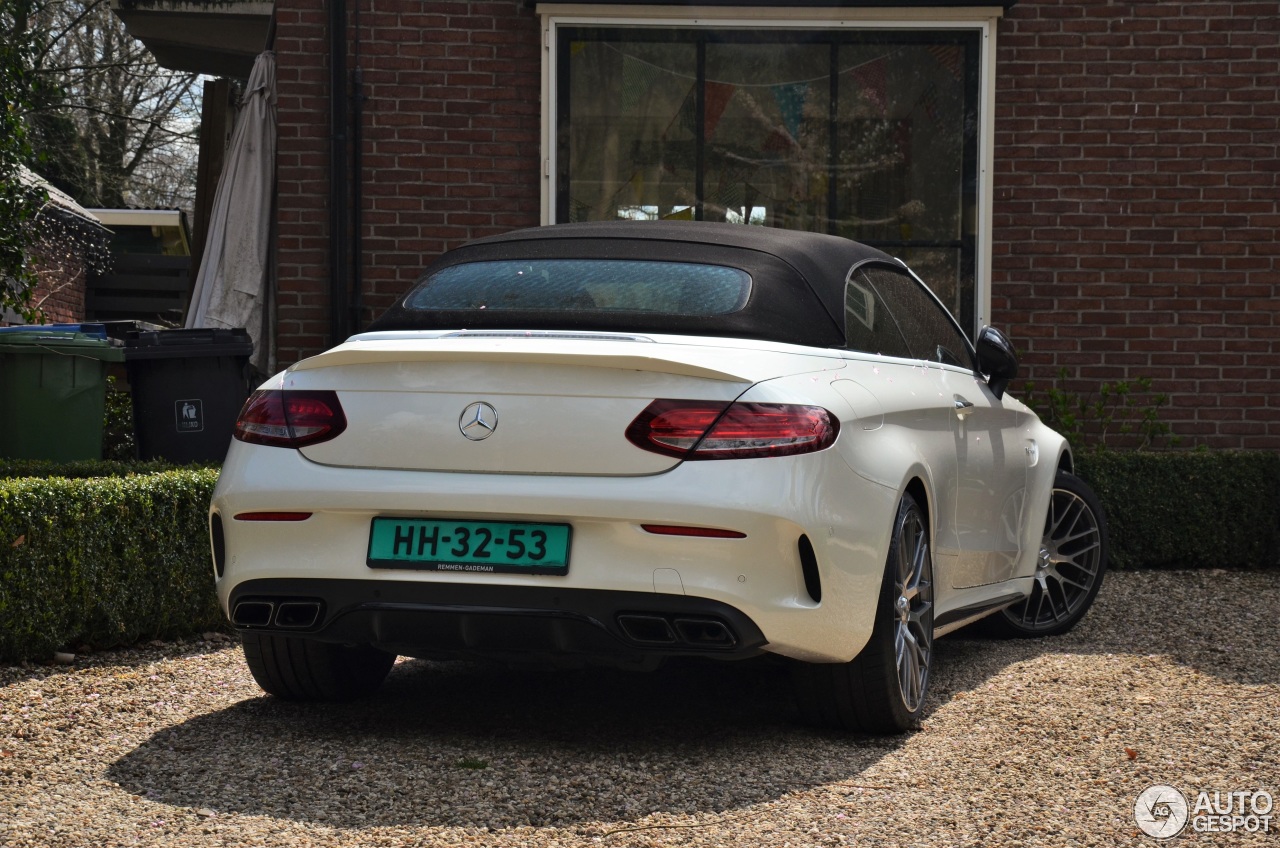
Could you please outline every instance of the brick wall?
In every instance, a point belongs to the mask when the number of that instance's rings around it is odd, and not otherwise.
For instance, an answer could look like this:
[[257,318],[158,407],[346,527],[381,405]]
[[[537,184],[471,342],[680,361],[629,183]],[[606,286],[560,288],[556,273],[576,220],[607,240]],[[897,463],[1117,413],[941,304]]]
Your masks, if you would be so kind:
[[33,294],[33,301],[40,304],[40,309],[43,315],[43,321],[47,323],[82,323],[85,316],[85,274],[82,268],[74,279],[50,286],[42,284],[36,288]]
[[[1087,394],[1101,382],[1151,377],[1172,402],[1163,415],[1188,446],[1280,448],[1280,368],[1276,244],[1280,124],[1280,3],[1081,0],[1020,0],[1000,25],[997,76],[993,313],[1023,353],[1029,377],[1044,386],[1066,367],[1066,388]],[[364,321],[381,311],[441,251],[474,237],[538,223],[541,48],[536,17],[522,0],[485,2],[388,0],[360,6],[360,64],[364,70]],[[279,0],[277,41],[279,100],[279,360],[283,366],[329,346],[327,13],[315,3]]]
[[[522,0],[495,0],[491,2],[395,0],[361,4],[357,31],[354,10],[359,0],[349,0],[350,68],[357,66],[356,32],[364,84],[363,133],[363,324],[372,319],[410,286],[425,265],[438,254],[470,239],[539,223],[540,43],[538,19]],[[279,0],[277,38],[279,113],[278,186],[278,339],[280,364],[284,365],[328,347],[329,319],[328,51],[327,14],[323,6],[299,0]]]
[[77,323],[85,321],[86,267],[81,245],[74,235],[53,224],[30,249],[31,266],[35,272],[37,284],[32,294],[32,304],[42,312],[44,323]]
[[1280,449],[1280,307],[1276,242],[1280,130],[1280,2],[1113,2],[1109,0],[1020,0],[1000,25],[997,84],[993,313],[1023,353],[1031,378],[1046,386],[1063,367],[1071,374],[1065,388],[1086,393],[1100,382],[1149,377],[1172,401],[1163,415],[1187,445]]

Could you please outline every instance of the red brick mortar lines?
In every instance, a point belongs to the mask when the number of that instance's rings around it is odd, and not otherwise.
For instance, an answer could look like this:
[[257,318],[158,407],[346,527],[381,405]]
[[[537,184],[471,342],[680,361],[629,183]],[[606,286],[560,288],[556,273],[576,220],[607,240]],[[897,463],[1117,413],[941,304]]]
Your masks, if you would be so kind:
[[[1148,377],[1172,399],[1164,416],[1189,445],[1280,449],[1280,335],[1276,241],[1280,126],[1280,3],[1206,3],[1021,0],[998,25],[992,284],[994,321],[1005,328],[1023,354],[1026,376],[1045,386],[1067,368],[1066,388],[1086,393],[1100,382]],[[522,0],[482,3],[397,1],[361,6],[359,60],[364,82],[363,156],[364,314],[366,322],[406,289],[432,257],[471,238],[538,223],[541,44],[536,17]],[[279,169],[279,352],[284,365],[328,345],[328,46],[325,11],[299,0],[278,3]],[[348,64],[357,65],[353,14]]]
[[997,65],[993,283],[994,320],[1006,329],[1024,355],[1027,376],[1046,386],[1067,368],[1066,388],[1087,393],[1100,382],[1151,377],[1154,391],[1171,395],[1164,417],[1186,443],[1212,447],[1280,449],[1280,369],[1277,247],[1280,116],[1280,3],[1208,3],[1021,0],[999,25]]
[[[538,224],[540,181],[540,44],[538,19],[522,0],[482,3],[393,1],[361,6],[358,31],[350,15],[348,66],[362,68],[364,98],[362,126],[363,319],[366,323],[408,287],[433,257],[472,238]],[[328,35],[325,11],[299,0],[282,0],[278,5],[279,152],[278,165],[279,359],[285,365],[328,345],[329,217]],[[347,0],[352,11],[360,0]]]

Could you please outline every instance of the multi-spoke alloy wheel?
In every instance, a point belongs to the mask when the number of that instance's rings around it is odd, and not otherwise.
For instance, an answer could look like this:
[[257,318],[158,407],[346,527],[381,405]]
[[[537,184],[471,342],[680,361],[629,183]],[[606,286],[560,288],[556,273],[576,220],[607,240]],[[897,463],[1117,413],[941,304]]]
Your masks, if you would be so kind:
[[1101,504],[1089,486],[1069,472],[1059,471],[1054,485],[1032,590],[1026,600],[1003,611],[993,622],[998,629],[1010,635],[1034,637],[1061,634],[1071,629],[1087,612],[1101,587],[1108,557],[1108,538],[1106,521]]
[[848,663],[800,663],[796,665],[797,701],[801,714],[812,723],[845,729],[876,733],[899,733],[918,726],[926,698],[933,644],[933,570],[929,531],[925,514],[911,495],[904,495],[897,511],[872,636],[860,654]]
[[902,510],[895,541],[896,574],[894,578],[894,647],[899,693],[908,711],[915,712],[922,705],[927,684],[932,650],[932,594],[930,558],[928,536],[918,509]]

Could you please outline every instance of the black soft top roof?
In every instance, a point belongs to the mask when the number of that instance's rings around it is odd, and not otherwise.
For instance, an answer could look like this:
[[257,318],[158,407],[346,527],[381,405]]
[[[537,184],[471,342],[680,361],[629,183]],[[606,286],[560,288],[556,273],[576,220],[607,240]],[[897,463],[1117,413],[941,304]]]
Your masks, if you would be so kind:
[[840,237],[790,230],[705,222],[649,222],[619,221],[556,225],[526,229],[474,241],[443,254],[426,269],[420,281],[443,268],[463,263],[494,260],[568,258],[641,259],[707,263],[739,268],[751,275],[753,283],[750,299],[740,311],[722,315],[690,316],[638,313],[568,312],[555,313],[506,310],[425,310],[404,308],[405,295],[368,328],[372,330],[437,329],[549,329],[668,333],[753,338],[824,347],[844,346],[843,315],[844,284],[851,266],[870,259],[898,264],[884,252]]

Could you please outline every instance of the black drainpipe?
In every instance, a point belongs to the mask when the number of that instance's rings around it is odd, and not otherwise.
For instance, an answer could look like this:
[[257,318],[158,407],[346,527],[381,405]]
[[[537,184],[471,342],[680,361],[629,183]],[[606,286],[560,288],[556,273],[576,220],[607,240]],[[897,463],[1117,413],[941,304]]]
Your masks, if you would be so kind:
[[363,325],[362,315],[363,303],[362,291],[363,233],[362,210],[363,167],[362,154],[362,127],[364,98],[361,68],[357,66],[353,73],[353,106],[354,112],[352,122],[352,199],[351,206],[352,228],[352,246],[351,321],[350,326],[353,333],[361,332]]
[[362,276],[363,254],[362,192],[363,184],[363,137],[362,130],[364,97],[361,61],[361,40],[360,11],[363,0],[355,0],[354,17],[354,53],[355,65],[352,78],[352,105],[354,113],[352,117],[352,198],[351,205],[352,229],[352,269],[350,321],[349,330],[355,334],[362,330],[363,287]]
[[330,156],[330,345],[339,344],[349,336],[349,260],[348,255],[349,209],[347,201],[348,178],[347,167],[347,130],[348,102],[346,60],[346,0],[329,0],[331,149]]

